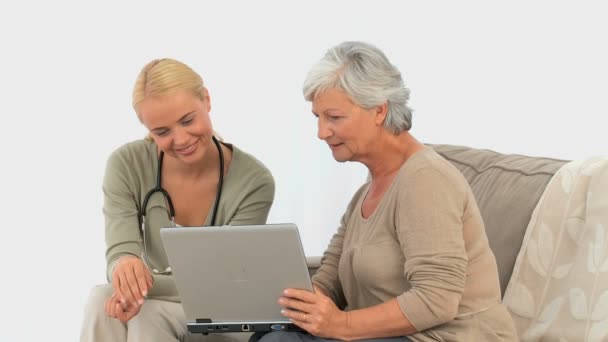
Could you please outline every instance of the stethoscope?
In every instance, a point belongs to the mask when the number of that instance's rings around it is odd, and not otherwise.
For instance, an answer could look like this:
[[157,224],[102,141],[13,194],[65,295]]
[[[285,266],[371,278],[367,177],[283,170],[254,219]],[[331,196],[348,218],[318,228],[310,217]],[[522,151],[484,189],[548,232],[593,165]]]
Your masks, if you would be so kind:
[[[166,190],[162,188],[162,165],[164,156],[164,152],[162,150],[160,153],[157,171],[156,185],[145,195],[143,204],[138,214],[140,219],[144,250],[144,257],[148,267],[152,267],[148,258],[146,238],[145,214],[148,202],[153,194],[157,193],[161,193],[168,205],[169,209],[170,222],[172,227],[176,227],[175,220],[175,210],[170,196]],[[220,144],[216,137],[212,135],[212,139],[219,153],[220,168],[217,192],[211,222],[211,226],[215,226],[217,212],[219,207],[219,203],[221,195],[223,183],[224,165],[224,155]],[[171,267],[166,267],[164,271],[160,271],[155,268],[151,269],[154,274],[171,274]]]

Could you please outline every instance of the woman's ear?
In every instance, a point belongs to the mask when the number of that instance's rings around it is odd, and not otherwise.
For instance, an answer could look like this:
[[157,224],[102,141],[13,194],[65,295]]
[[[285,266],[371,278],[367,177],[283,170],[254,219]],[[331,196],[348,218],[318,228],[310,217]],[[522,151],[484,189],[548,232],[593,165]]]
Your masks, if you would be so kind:
[[385,119],[388,111],[388,103],[386,102],[375,108],[375,122],[377,126],[379,126],[383,125]]
[[207,108],[206,107],[208,113],[209,112],[211,111],[211,101],[209,93],[207,89],[208,88],[203,88],[202,94],[203,98],[203,101]]

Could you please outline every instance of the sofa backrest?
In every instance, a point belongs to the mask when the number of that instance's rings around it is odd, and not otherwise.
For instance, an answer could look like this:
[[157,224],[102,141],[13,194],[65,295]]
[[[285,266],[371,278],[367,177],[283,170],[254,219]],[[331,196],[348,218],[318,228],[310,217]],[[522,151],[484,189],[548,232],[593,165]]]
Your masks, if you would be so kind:
[[462,146],[429,144],[432,148],[458,168],[468,181],[472,189],[485,224],[486,233],[497,262],[502,294],[504,294],[523,240],[524,234],[530,220],[532,213],[548,182],[559,168],[568,161],[546,158],[503,154],[488,150],[471,148]]

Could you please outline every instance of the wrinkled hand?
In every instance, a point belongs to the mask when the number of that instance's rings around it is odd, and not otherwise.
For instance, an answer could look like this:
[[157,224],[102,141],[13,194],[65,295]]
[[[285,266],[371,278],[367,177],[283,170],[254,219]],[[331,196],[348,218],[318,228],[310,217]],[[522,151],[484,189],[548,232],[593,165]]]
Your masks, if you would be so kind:
[[112,284],[116,298],[123,304],[128,304],[127,307],[136,306],[141,306],[144,302],[144,297],[146,297],[149,290],[153,285],[153,279],[151,273],[140,258],[130,255],[126,255],[119,258],[112,274]]
[[115,293],[106,300],[105,306],[105,310],[107,315],[113,318],[119,319],[122,323],[126,323],[136,315],[140,312],[141,306],[137,305],[131,305],[127,303],[122,303],[116,295]]
[[315,286],[315,293],[304,290],[294,289],[287,289],[283,291],[283,296],[279,298],[279,304],[283,307],[282,314],[290,319],[294,324],[303,329],[316,336],[324,338],[335,338],[340,336],[342,330],[346,328],[347,314],[339,309],[332,300],[323,293],[320,289]]

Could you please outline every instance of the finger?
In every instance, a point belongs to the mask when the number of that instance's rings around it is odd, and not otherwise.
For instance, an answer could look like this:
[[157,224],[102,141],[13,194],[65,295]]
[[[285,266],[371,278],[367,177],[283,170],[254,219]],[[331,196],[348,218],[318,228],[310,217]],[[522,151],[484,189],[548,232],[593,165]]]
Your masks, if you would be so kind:
[[115,307],[114,305],[115,311],[115,318],[119,319],[120,321],[124,323],[126,322],[124,319],[125,315],[125,311],[124,311],[122,306],[120,303],[116,303]]
[[140,264],[135,266],[134,269],[136,281],[138,286],[139,292],[143,298],[144,297],[147,296],[148,288],[148,280],[145,273],[143,264],[141,262]]
[[137,303],[134,296],[131,291],[131,287],[129,285],[128,281],[127,281],[125,272],[124,272],[120,274],[120,287],[124,298],[127,304],[132,305],[137,305]]
[[128,309],[130,310],[125,310],[126,315],[127,313],[128,320],[129,320],[137,314],[141,310],[141,306],[136,307],[134,306],[133,306]]
[[119,303],[118,301],[114,300],[113,299],[110,303],[109,307],[110,313],[110,317],[115,318],[116,318],[117,312],[116,308]]
[[283,296],[298,299],[305,302],[314,303],[318,297],[317,298],[317,294],[314,293],[307,290],[288,288],[283,291]]
[[125,297],[121,289],[121,285],[120,274],[119,272],[115,270],[113,274],[112,285],[114,292],[113,296],[118,300],[122,302],[126,301],[125,300]]
[[309,313],[293,310],[287,309],[282,309],[280,313],[294,322],[305,323],[311,323],[307,321],[307,317]]
[[126,323],[130,320],[140,311],[140,307],[138,306],[131,306],[127,307],[123,307],[123,310],[119,313],[117,318],[118,318],[121,322]]
[[315,304],[307,303],[296,299],[285,297],[280,297],[278,301],[278,304],[283,307],[291,310],[303,312],[307,313],[313,311],[315,307]]
[[115,318],[116,318],[116,305],[119,304],[120,306],[120,301],[114,296],[116,295],[112,295],[108,300],[108,312],[110,317]]
[[145,273],[148,286],[148,289],[151,289],[153,287],[154,283],[154,279],[149,270],[145,269]]
[[135,304],[139,304],[139,305],[143,304],[143,297],[141,293],[137,278],[135,273],[135,269],[131,268],[127,273],[126,271],[126,277],[127,281],[135,302],[132,303]]

